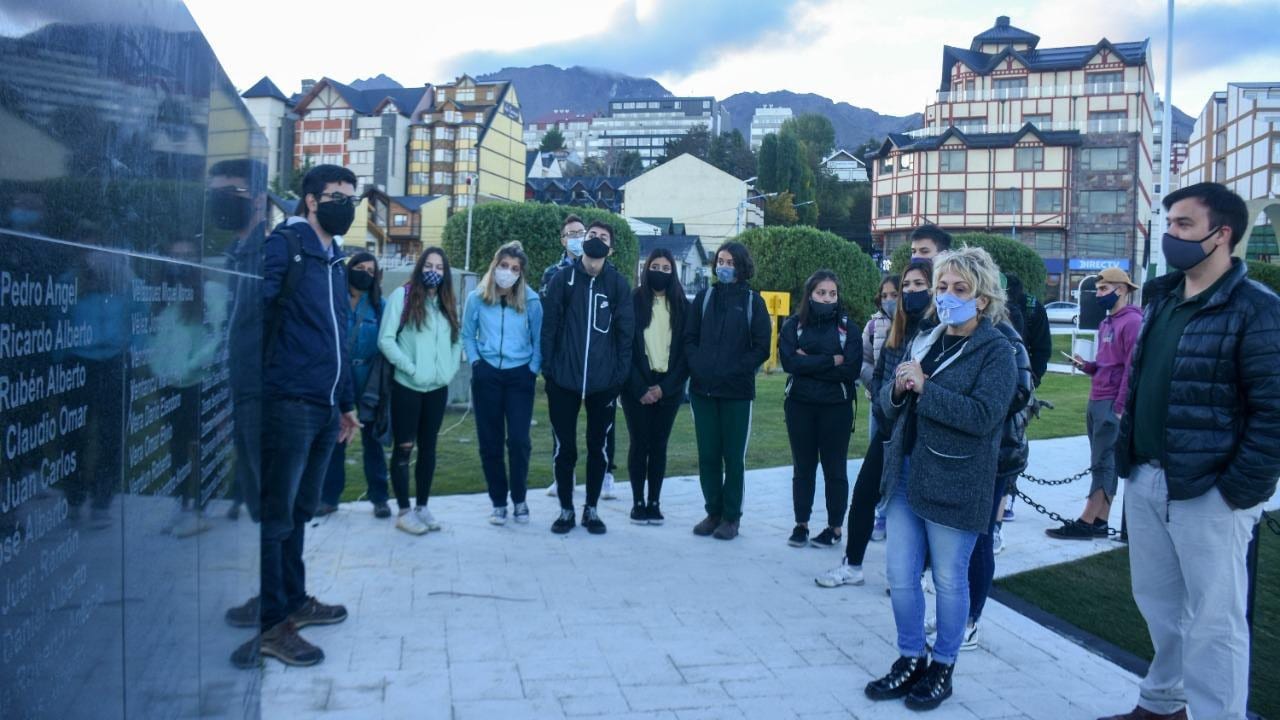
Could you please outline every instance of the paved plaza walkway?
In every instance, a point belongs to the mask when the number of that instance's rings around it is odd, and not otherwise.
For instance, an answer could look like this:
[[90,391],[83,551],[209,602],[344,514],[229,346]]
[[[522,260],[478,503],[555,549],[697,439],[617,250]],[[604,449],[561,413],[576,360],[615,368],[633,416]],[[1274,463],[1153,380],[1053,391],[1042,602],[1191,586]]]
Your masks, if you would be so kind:
[[[812,577],[839,563],[842,550],[789,547],[785,542],[793,524],[789,466],[748,472],[746,505],[740,538],[730,543],[692,535],[691,526],[704,516],[696,478],[671,478],[663,489],[664,527],[630,525],[630,486],[619,486],[619,500],[600,502],[609,533],[593,537],[580,527],[564,537],[548,532],[558,503],[539,489],[530,493],[531,524],[491,527],[487,495],[441,496],[430,504],[444,531],[414,538],[373,517],[367,503],[348,504],[307,531],[309,589],[324,601],[346,604],[352,615],[345,624],[304,630],[328,655],[320,667],[293,669],[268,660],[263,692],[264,718],[434,718],[500,720],[596,717],[624,720],[891,718],[918,717],[898,702],[871,703],[861,689],[895,660],[894,629],[884,575],[884,543],[872,543],[865,564],[867,585],[823,590]],[[953,697],[930,718],[1093,718],[1133,707],[1137,677],[992,600],[985,611],[978,650],[960,654]],[[1016,521],[1005,525],[1007,548],[996,560],[1000,576],[1108,550],[1113,543],[1050,541],[1042,532],[1050,523],[1019,502]],[[1064,477],[1088,466],[1088,440],[1081,437],[1033,442],[1029,472],[1040,477]],[[1088,480],[1052,489],[1022,484],[1036,500],[1068,516],[1079,511]],[[819,489],[814,518],[819,525],[825,513]],[[862,461],[849,462],[851,480]]]

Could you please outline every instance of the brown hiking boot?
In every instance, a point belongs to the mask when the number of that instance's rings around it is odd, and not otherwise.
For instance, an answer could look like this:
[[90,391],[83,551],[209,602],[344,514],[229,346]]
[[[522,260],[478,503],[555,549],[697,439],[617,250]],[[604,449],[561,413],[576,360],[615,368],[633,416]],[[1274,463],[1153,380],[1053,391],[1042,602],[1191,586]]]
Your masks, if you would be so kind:
[[233,627],[246,628],[258,628],[260,623],[260,596],[255,596],[242,605],[229,609],[225,615],[226,622]]
[[304,639],[298,634],[297,627],[293,622],[287,620],[278,624],[260,635],[260,653],[264,656],[273,657],[287,665],[294,666],[309,666],[318,664],[324,660],[324,652]]
[[732,540],[738,535],[739,521],[723,521],[715,530],[713,535],[716,539],[725,540]]
[[1099,720],[1187,720],[1187,714],[1185,708],[1171,714],[1163,714],[1155,713],[1140,706],[1136,706],[1133,710],[1125,714],[1109,716],[1104,718],[1099,718]]
[[349,616],[345,607],[341,605],[325,605],[309,595],[302,606],[297,610],[289,615],[288,620],[298,629],[311,625],[327,625],[341,623]]
[[693,534],[701,536],[710,536],[716,529],[720,522],[720,518],[717,516],[709,515],[693,527]]

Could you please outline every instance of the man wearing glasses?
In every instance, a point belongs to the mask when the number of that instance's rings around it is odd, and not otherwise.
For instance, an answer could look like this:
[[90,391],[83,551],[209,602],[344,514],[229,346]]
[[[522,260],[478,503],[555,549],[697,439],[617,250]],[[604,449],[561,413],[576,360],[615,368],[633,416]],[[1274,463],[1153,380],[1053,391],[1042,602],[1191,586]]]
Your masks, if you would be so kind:
[[562,224],[560,240],[565,252],[560,260],[546,269],[543,274],[539,290],[545,299],[546,290],[552,278],[562,269],[571,266],[575,259],[581,257],[586,236],[585,226],[582,220],[577,215],[569,214]]
[[263,378],[265,401],[262,417],[263,434],[260,635],[237,650],[231,660],[240,667],[257,667],[258,652],[294,666],[314,665],[325,659],[322,650],[303,639],[297,630],[308,625],[340,623],[348,617],[344,606],[323,604],[306,593],[303,554],[305,526],[317,508],[321,486],[335,443],[350,439],[360,426],[354,411],[354,394],[345,337],[349,307],[344,255],[334,239],[347,231],[354,220],[356,175],[336,165],[320,165],[307,172],[295,216],[278,226],[266,240],[263,257]]

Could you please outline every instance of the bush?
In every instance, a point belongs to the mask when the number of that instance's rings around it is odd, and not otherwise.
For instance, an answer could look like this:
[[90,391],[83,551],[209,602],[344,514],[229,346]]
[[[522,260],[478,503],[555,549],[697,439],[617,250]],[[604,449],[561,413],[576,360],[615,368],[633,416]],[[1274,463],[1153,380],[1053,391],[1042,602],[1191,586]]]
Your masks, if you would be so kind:
[[[562,220],[570,214],[577,214],[587,225],[598,220],[609,224],[615,229],[614,252],[610,260],[631,285],[635,284],[638,261],[638,241],[624,218],[604,210],[563,206],[540,203],[495,203],[478,204],[473,210],[472,227],[471,270],[483,275],[497,249],[505,243],[516,240],[522,243],[530,263],[527,273],[527,282],[536,290],[540,289],[543,270],[563,257],[563,249],[559,239]],[[442,244],[454,267],[461,270],[465,263],[467,214],[464,210],[450,217],[444,230]]]
[[856,245],[828,232],[806,226],[768,227],[749,229],[737,237],[750,251],[756,268],[756,274],[752,284],[757,290],[790,292],[793,312],[802,300],[804,283],[813,272],[820,269],[831,269],[841,281],[841,303],[860,329],[874,309],[873,301],[882,277],[874,261]]
[[[954,236],[955,247],[970,245],[984,248],[990,253],[1002,272],[1015,274],[1021,279],[1027,294],[1039,298],[1043,298],[1047,274],[1043,259],[1033,250],[1027,246],[1006,236],[983,233],[963,233]],[[892,273],[900,275],[907,265],[910,258],[910,245],[899,246],[893,253],[891,259]]]
[[1267,286],[1275,292],[1280,293],[1280,265],[1272,264],[1254,260],[1247,261],[1248,269],[1248,277],[1261,283]]

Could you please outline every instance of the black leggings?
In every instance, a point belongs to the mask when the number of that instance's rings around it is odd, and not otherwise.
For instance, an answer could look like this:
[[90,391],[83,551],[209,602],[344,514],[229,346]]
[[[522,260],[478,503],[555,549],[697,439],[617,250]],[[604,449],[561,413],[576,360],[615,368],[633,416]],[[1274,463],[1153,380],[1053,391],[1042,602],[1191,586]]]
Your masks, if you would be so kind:
[[398,506],[402,509],[409,509],[408,470],[414,443],[419,447],[415,473],[418,506],[427,506],[437,460],[437,441],[447,403],[448,386],[424,393],[412,390],[393,381],[391,392],[391,425],[394,442],[390,475]]
[[816,487],[816,473],[819,462],[823,468],[828,527],[839,528],[843,523],[846,498],[848,497],[847,458],[853,419],[852,405],[846,402],[827,404],[808,403],[788,398],[784,402],[784,413],[793,461],[793,506],[796,524],[809,523]]
[[861,567],[873,529],[875,509],[880,500],[880,489],[884,455],[884,441],[888,439],[885,435],[877,434],[871,440],[854,485],[848,517],[848,527],[846,539],[846,556],[848,564]]
[[666,467],[668,441],[680,406],[680,402],[663,402],[644,405],[636,399],[623,395],[622,404],[629,431],[630,441],[628,456],[628,468],[634,503],[645,502],[645,482],[648,481],[648,503],[659,503]]

